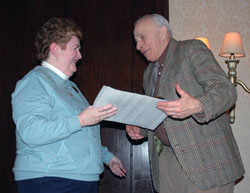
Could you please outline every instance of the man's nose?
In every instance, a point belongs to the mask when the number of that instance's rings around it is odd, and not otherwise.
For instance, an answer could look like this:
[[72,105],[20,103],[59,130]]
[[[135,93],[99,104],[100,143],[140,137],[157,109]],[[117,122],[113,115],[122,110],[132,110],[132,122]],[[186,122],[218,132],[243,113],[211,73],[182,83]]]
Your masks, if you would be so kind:
[[141,42],[138,41],[136,44],[136,49],[139,50],[140,50],[141,46],[142,46]]

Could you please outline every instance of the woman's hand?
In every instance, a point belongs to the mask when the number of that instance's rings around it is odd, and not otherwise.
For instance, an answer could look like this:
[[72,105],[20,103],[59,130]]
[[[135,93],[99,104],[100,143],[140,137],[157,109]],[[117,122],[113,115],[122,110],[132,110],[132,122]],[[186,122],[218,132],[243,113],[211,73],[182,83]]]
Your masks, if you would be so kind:
[[104,105],[106,106],[96,107],[90,106],[81,112],[78,116],[80,123],[81,127],[86,126],[92,125],[96,124],[105,119],[109,117],[114,115],[117,110],[117,108],[112,106],[113,105]]
[[115,155],[109,163],[109,167],[112,172],[117,175],[121,177],[124,177],[126,175],[126,171],[121,162]]

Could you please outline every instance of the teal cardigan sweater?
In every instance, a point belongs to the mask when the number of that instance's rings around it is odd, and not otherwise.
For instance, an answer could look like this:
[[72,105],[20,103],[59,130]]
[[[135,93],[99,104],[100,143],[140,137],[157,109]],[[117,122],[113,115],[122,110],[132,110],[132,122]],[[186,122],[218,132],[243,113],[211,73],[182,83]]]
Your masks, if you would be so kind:
[[15,164],[13,169],[16,181],[34,178],[49,176],[60,177],[77,180],[88,181],[99,181],[99,176],[103,171],[103,162],[107,164],[112,159],[113,154],[108,151],[106,147],[101,147],[100,129],[100,125],[95,125],[81,128],[78,118],[78,114],[83,110],[89,106],[89,104],[76,85],[72,81],[63,79],[51,70],[41,66],[37,66],[26,75],[22,80],[18,81],[15,90],[12,95],[12,101],[13,119],[16,125],[16,143],[17,147]]

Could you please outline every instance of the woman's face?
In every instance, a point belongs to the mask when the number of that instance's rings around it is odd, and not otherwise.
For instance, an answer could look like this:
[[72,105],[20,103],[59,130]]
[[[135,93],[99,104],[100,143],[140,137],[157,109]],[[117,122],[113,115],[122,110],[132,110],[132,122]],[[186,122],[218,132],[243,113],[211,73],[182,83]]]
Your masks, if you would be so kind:
[[79,39],[75,36],[74,35],[68,43],[67,43],[65,48],[64,49],[62,48],[60,49],[60,53],[57,59],[59,61],[57,61],[59,65],[58,67],[63,73],[69,77],[70,77],[74,74],[73,73],[77,71],[76,63],[82,58],[80,51],[79,51],[81,47],[80,48],[80,43]]

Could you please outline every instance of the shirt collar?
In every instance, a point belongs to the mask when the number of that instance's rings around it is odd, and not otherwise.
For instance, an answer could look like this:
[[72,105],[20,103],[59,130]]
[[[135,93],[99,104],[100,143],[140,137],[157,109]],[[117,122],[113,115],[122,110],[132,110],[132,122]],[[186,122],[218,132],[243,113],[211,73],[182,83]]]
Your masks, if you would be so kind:
[[158,61],[159,64],[163,64],[164,61],[167,54],[168,49],[169,45],[169,42],[168,44],[160,57]]
[[55,73],[60,77],[65,80],[68,80],[70,78],[61,71],[57,68],[50,64],[44,61],[43,60],[41,64],[44,68],[45,67],[49,69]]

